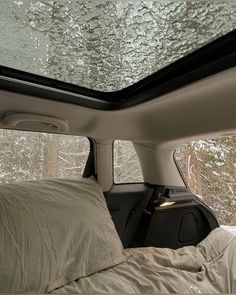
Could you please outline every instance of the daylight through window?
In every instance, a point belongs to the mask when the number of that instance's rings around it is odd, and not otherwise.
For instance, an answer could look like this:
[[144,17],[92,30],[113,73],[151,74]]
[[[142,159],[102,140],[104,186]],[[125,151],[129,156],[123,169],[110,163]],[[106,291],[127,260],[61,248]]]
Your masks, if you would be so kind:
[[182,146],[176,150],[175,157],[180,168],[189,186],[193,193],[201,197],[206,204],[214,211],[220,224],[223,225],[236,225],[236,136],[232,136],[228,137],[222,137],[214,139],[207,139],[194,141]]
[[114,175],[114,182],[117,183],[139,183],[144,181],[139,159],[135,150],[132,142],[129,141],[117,140],[114,143],[113,153]]
[[60,178],[77,178],[82,176],[89,152],[89,140],[85,137],[73,136],[34,132],[10,130],[6,130],[0,129],[0,183],[6,183],[20,181],[44,179],[53,177]]
[[118,1],[58,0],[51,1],[35,0],[10,1],[1,1],[0,10],[1,17],[0,22],[0,65],[20,70],[101,91],[114,91],[122,89],[146,77],[216,39],[236,29],[236,0],[182,0],[178,1],[168,0],[152,0],[146,1],[134,0]]

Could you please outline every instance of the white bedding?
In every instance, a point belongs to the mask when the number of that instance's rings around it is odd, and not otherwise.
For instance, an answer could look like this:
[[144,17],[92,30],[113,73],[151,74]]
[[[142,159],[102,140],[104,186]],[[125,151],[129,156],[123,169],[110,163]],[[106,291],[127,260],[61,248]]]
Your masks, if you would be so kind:
[[81,279],[53,292],[51,294],[62,294],[75,293],[79,294],[100,293],[156,293],[160,292],[165,293],[181,292],[188,293],[232,293],[236,292],[236,236],[233,235],[218,227],[203,241],[196,246],[189,246],[176,250],[156,248],[142,248],[125,250],[127,258],[125,262],[111,268]]
[[236,236],[220,228],[214,229],[207,238],[195,247],[191,246],[176,250],[156,248],[144,248],[123,250],[120,240],[116,232],[101,189],[98,184],[89,179],[79,180],[55,180],[19,183],[0,186],[0,293],[40,293],[63,294],[75,293],[79,294],[100,293],[171,293],[175,292],[186,293],[229,293],[236,292]]

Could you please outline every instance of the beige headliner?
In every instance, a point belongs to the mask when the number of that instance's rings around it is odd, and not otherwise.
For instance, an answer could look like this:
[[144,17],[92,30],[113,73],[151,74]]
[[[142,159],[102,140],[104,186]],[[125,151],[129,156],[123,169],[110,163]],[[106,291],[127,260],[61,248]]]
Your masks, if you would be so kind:
[[[98,158],[104,159],[105,154],[111,155],[111,139],[131,140],[135,142],[142,166],[145,180],[149,182],[165,185],[184,185],[174,164],[172,156],[176,146],[191,139],[220,134],[233,134],[236,129],[236,118],[235,114],[236,106],[236,68],[233,68],[197,82],[146,103],[123,110],[113,111],[105,111],[89,109],[84,107],[8,92],[0,90],[0,112],[1,120],[9,112],[38,114],[58,118],[69,122],[69,129],[68,133],[93,137],[103,145],[98,149],[100,154]],[[112,181],[111,176],[111,162],[103,164],[104,160],[99,161],[100,180],[105,190],[109,189]],[[49,131],[51,130],[37,123],[24,122],[16,127],[20,129]],[[7,128],[4,124],[0,122],[0,127]]]

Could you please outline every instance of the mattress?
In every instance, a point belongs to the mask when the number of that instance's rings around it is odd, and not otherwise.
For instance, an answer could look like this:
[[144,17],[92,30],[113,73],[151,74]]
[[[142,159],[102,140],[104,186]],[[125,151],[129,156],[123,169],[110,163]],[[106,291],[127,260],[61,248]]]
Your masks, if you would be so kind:
[[111,294],[118,293],[173,293],[177,292],[194,293],[232,293],[236,292],[236,237],[223,229],[217,228],[210,233],[208,237],[196,246],[188,246],[176,250],[150,247],[146,248],[125,249],[126,261],[116,266],[96,273],[90,276],[82,278],[52,292],[52,294],[62,294],[75,293],[79,294],[98,293],[107,293]]

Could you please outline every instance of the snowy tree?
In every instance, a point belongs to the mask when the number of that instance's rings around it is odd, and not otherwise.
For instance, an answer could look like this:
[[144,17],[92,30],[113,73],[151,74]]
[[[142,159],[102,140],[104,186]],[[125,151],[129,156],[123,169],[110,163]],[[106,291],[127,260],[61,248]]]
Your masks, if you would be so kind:
[[201,195],[204,201],[212,208],[221,224],[236,225],[236,136],[232,136],[230,137],[222,137],[214,139],[201,140],[193,142],[183,146],[177,150],[176,157],[186,180],[192,192],[198,195]]
[[114,155],[113,159],[114,163],[114,182],[117,183],[136,183],[143,182],[143,176],[142,171],[138,157],[133,145],[132,142],[128,141],[116,140],[113,145],[114,151]]
[[0,146],[1,150],[0,157],[0,182],[5,183],[19,181],[44,179],[53,177],[64,178],[78,178],[82,176],[89,152],[89,143],[87,138],[83,137],[42,133],[20,131],[8,130],[0,130]]

